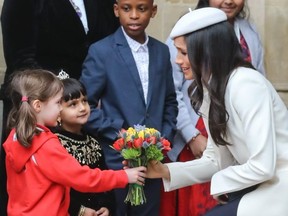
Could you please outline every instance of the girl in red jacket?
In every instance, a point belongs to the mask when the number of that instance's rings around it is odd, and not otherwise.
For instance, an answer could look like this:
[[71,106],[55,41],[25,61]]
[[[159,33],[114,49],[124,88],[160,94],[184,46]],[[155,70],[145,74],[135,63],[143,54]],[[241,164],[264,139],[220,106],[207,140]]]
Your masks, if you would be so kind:
[[[64,216],[68,215],[68,208],[70,200],[69,193],[71,187],[82,192],[101,192],[110,190],[116,188],[123,188],[129,183],[134,183],[143,184],[144,182],[146,168],[144,167],[115,171],[109,170],[91,169],[87,166],[81,166],[75,158],[69,154],[59,141],[57,137],[46,127],[52,127],[57,125],[57,118],[62,108],[60,104],[63,90],[63,84],[54,74],[44,70],[28,70],[16,73],[13,77],[10,87],[10,97],[13,103],[13,108],[10,113],[8,119],[8,127],[12,129],[7,139],[3,145],[6,153],[7,189],[9,197],[8,204],[8,215],[11,216],[27,215],[31,216],[36,215]],[[83,215],[83,211],[78,214]]]

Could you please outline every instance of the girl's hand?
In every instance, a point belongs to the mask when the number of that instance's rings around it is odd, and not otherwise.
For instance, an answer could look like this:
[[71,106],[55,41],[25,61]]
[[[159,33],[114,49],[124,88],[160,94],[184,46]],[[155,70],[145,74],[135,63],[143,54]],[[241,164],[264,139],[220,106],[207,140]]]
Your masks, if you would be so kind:
[[86,207],[85,206],[85,210],[83,216],[97,216],[96,211],[93,209]]
[[125,161],[122,161],[123,167],[123,169],[128,169],[129,168],[127,160],[123,160]]
[[163,164],[159,161],[154,160],[149,162],[147,168],[148,168],[146,174],[147,178],[164,178],[170,181],[170,173],[168,168],[167,165]]
[[109,216],[109,210],[105,207],[101,207],[100,209],[96,211],[96,215],[99,216]]
[[127,168],[127,167],[124,169],[128,177],[128,182],[131,183],[136,183],[140,185],[144,185],[145,181],[146,173],[145,173],[147,169],[145,168],[147,167],[141,166],[140,167],[132,168]]

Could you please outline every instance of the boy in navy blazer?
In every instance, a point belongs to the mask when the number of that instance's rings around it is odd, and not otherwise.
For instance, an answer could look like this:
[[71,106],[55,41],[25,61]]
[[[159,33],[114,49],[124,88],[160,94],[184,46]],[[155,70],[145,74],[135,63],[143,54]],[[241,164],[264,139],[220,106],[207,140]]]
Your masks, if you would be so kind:
[[[156,15],[157,7],[152,0],[118,0],[114,7],[114,13],[119,19],[121,26],[115,33],[91,45],[84,63],[80,81],[86,86],[89,103],[91,106],[91,115],[87,125],[87,131],[98,136],[103,149],[108,167],[112,169],[124,169],[122,164],[123,158],[119,153],[110,147],[117,138],[117,134],[122,128],[126,129],[129,127],[139,124],[154,128],[160,131],[162,135],[171,141],[174,137],[176,126],[176,118],[178,111],[175,91],[173,81],[169,50],[166,45],[153,38],[146,35],[145,30],[149,23],[150,19]],[[136,207],[123,203],[127,194],[127,189],[116,190],[117,216],[131,215],[144,216],[159,216],[160,194],[160,188],[162,183],[158,180],[147,180],[144,187],[147,203]]]

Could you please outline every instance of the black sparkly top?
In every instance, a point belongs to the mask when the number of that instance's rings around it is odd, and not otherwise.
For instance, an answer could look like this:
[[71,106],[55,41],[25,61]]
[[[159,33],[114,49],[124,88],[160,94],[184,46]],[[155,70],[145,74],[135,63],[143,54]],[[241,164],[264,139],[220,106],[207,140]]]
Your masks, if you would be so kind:
[[[86,165],[91,168],[108,169],[105,163],[105,159],[100,145],[96,139],[89,135],[85,133],[82,135],[71,133],[60,128],[53,128],[52,131],[57,135],[60,140],[62,144],[71,155],[78,160],[81,165]],[[107,207],[111,214],[113,210],[115,200],[114,199],[114,195],[112,191],[108,192],[100,193],[85,193],[79,192],[71,188],[70,196],[71,200],[69,208],[69,214],[72,216],[77,216],[81,205],[97,210],[102,207]]]

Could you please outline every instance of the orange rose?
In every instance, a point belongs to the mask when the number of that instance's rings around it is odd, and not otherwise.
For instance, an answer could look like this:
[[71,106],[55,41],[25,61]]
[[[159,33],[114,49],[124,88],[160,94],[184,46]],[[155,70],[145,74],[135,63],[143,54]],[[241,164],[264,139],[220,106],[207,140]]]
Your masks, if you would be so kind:
[[170,143],[168,140],[163,138],[161,141],[162,145],[163,145],[163,149],[168,151],[171,150]]
[[124,139],[122,138],[120,138],[116,140],[113,145],[114,146],[112,147],[118,151],[122,150],[125,144]]
[[136,138],[134,141],[134,147],[137,148],[141,148],[142,146],[143,141],[142,137],[138,137],[140,138]]

